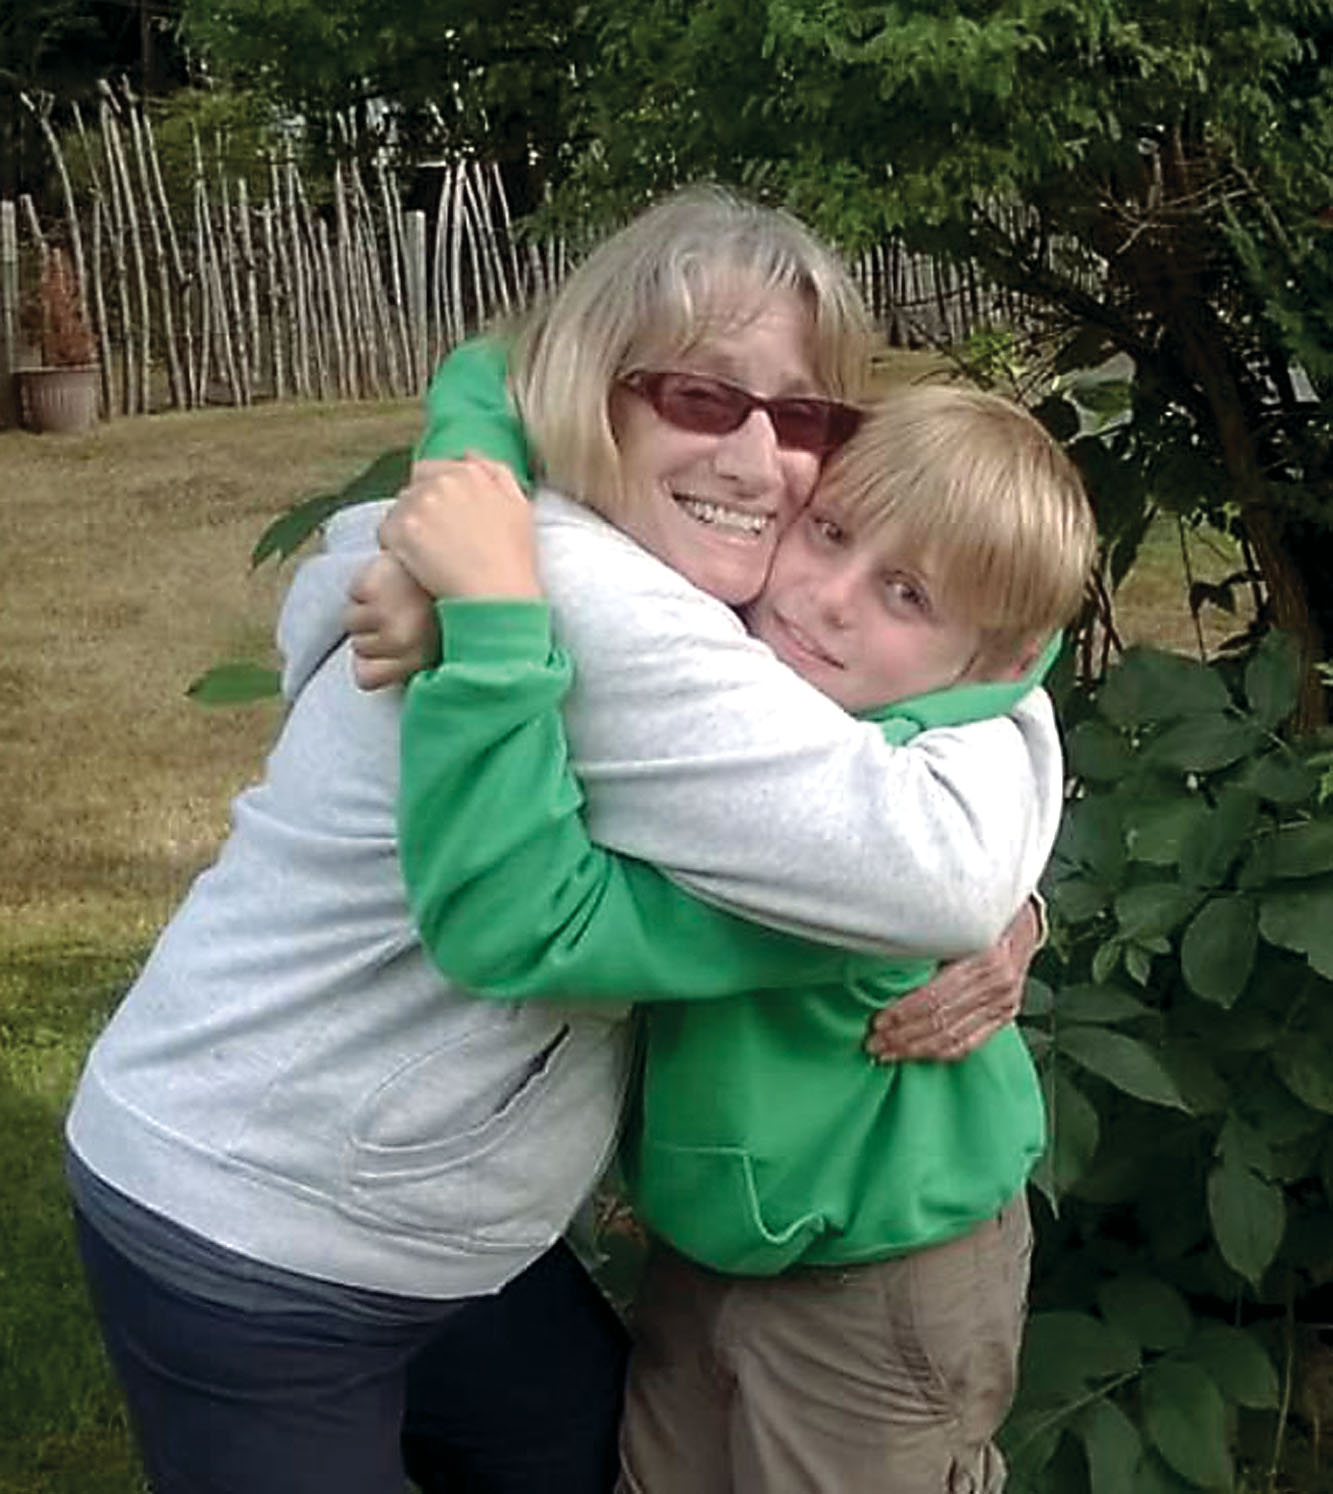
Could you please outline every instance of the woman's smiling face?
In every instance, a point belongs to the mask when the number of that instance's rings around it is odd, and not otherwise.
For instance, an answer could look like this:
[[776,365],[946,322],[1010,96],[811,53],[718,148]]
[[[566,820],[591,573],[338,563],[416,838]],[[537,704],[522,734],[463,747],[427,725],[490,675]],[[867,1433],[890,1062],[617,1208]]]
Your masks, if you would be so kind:
[[[750,600],[762,589],[779,535],[809,499],[820,469],[820,457],[810,451],[779,446],[769,415],[756,407],[730,434],[710,435],[683,430],[660,417],[645,397],[619,385],[611,394],[610,413],[620,460],[626,502],[617,517],[621,528],[652,553],[710,595],[735,606]],[[662,361],[661,367],[718,377],[764,398],[818,394],[810,352],[811,325],[807,305],[796,291],[771,293],[752,316],[722,328],[684,353]]]

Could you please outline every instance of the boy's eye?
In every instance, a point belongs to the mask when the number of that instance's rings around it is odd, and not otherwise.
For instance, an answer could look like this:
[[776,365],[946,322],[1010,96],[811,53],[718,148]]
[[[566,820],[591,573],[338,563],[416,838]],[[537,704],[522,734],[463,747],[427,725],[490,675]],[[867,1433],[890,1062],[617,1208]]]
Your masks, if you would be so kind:
[[895,607],[902,608],[929,615],[930,609],[930,601],[924,589],[910,577],[899,573],[890,573],[884,577],[883,583],[886,595]]

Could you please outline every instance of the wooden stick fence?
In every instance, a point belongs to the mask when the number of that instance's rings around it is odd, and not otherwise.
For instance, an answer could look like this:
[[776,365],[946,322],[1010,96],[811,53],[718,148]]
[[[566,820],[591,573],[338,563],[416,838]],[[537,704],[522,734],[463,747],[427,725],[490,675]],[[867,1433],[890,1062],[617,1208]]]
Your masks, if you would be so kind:
[[[368,184],[353,158],[335,168],[329,202],[313,205],[301,170],[290,153],[244,172],[229,162],[225,140],[193,138],[189,181],[167,179],[149,115],[131,94],[104,86],[94,129],[73,109],[62,139],[49,100],[27,100],[55,162],[63,212],[43,223],[29,197],[0,207],[0,423],[13,420],[9,372],[22,357],[15,340],[17,280],[26,262],[31,280],[54,242],[67,246],[78,271],[84,308],[100,350],[103,412],[109,415],[274,398],[348,399],[414,396],[449,347],[496,316],[510,314],[560,281],[570,261],[565,243],[516,239],[499,169],[468,158],[445,164],[433,210],[404,209],[396,177],[381,160]],[[896,345],[958,344],[978,326],[1022,317],[1023,307],[981,284],[973,268],[932,261],[891,243],[863,256],[853,269],[874,315]],[[78,140],[82,169],[72,173],[63,151],[67,140]]]

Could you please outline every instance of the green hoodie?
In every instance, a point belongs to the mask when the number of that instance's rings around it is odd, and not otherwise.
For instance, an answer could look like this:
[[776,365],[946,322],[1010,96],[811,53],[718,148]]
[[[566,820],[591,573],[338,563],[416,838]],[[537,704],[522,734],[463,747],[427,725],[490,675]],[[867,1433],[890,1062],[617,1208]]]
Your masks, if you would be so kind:
[[[483,994],[502,999],[649,999],[641,1113],[631,1121],[623,1157],[635,1204],[647,1225],[691,1258],[722,1271],[770,1275],[798,1263],[835,1264],[887,1257],[957,1236],[994,1213],[1020,1190],[1045,1145],[1042,1096],[1025,1044],[1011,1025],[961,1062],[877,1066],[860,1052],[871,1012],[930,977],[933,965],[840,952],[750,924],[691,897],[651,867],[591,845],[581,817],[581,794],[567,766],[559,707],[572,681],[571,661],[551,642],[545,609],[537,603],[442,603],[443,664],[412,683],[404,712],[400,833],[405,877],[426,945],[444,972]],[[1005,711],[1034,681],[982,685],[938,692],[870,714],[890,740],[905,743],[928,726],[959,725]]]

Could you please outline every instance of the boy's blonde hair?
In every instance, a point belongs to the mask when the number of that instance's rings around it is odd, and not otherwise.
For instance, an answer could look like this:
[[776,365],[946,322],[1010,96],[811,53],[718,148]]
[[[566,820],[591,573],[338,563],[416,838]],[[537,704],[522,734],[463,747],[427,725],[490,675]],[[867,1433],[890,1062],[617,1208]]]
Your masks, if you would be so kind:
[[886,395],[871,409],[856,436],[828,463],[818,490],[819,505],[857,534],[878,534],[895,558],[912,557],[930,573],[940,606],[984,632],[979,667],[995,669],[1009,664],[1035,641],[1043,640],[1074,618],[1084,598],[1098,546],[1095,520],[1077,468],[1035,416],[1005,398],[963,386],[912,386]]
[[609,416],[610,397],[617,380],[638,366],[668,364],[712,334],[735,329],[763,311],[767,298],[777,291],[795,291],[809,305],[812,372],[821,394],[853,400],[862,393],[870,346],[869,323],[862,302],[840,262],[799,221],[784,212],[748,203],[717,187],[693,187],[665,199],[598,246],[546,306],[519,329],[510,365],[517,403],[545,480],[617,521],[637,496],[626,492]]

